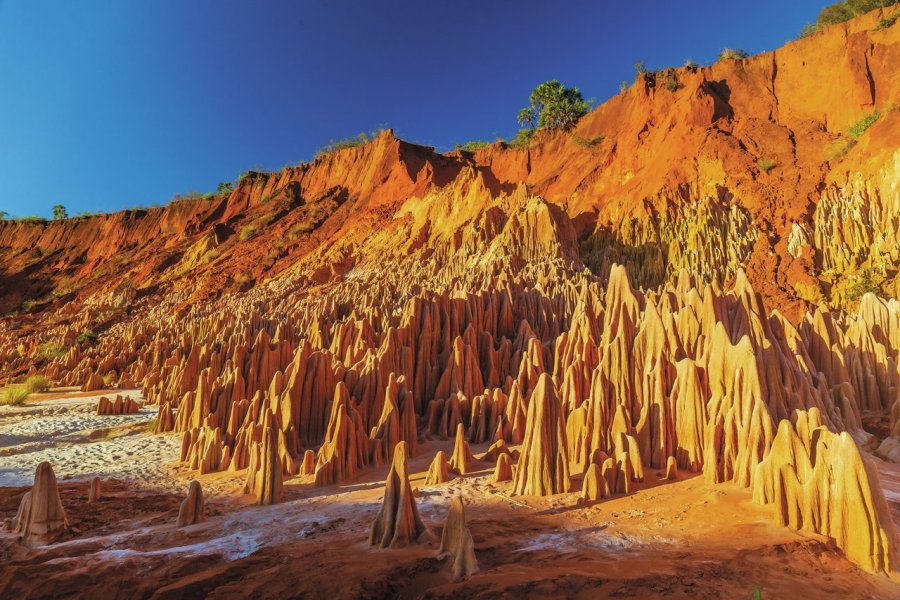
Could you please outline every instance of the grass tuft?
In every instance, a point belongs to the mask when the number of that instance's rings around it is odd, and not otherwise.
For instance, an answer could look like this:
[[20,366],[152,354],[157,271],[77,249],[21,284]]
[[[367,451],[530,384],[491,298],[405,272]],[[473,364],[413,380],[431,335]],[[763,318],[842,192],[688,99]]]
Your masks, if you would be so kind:
[[762,158],[757,161],[757,166],[760,171],[768,173],[772,169],[778,164],[773,160],[765,158]]
[[34,375],[27,378],[24,384],[25,389],[29,393],[40,393],[48,391],[51,383],[48,377],[41,375]]
[[26,400],[29,394],[24,385],[11,385],[0,392],[0,405],[17,406],[23,404]]

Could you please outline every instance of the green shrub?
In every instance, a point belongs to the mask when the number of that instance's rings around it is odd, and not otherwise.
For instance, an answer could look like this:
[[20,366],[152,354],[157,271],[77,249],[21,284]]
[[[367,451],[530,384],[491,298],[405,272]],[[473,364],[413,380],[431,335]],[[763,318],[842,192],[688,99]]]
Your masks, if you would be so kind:
[[575,135],[573,137],[573,141],[580,146],[588,148],[593,147],[603,142],[606,136],[600,135],[595,137],[589,138],[585,138],[581,136]]
[[472,153],[490,146],[490,143],[485,141],[476,140],[467,142],[461,145],[456,145],[456,150],[461,150]]
[[519,149],[526,148],[531,145],[536,129],[521,129],[513,139],[508,144],[509,147]]
[[662,73],[664,87],[669,91],[672,92],[676,91],[680,86],[675,69],[671,68],[665,69]]
[[52,342],[48,341],[42,343],[37,346],[35,353],[37,356],[46,360],[51,360],[61,358],[65,353],[65,347],[61,344],[57,342]]
[[772,169],[777,166],[776,162],[770,159],[766,158],[760,158],[756,164],[760,171],[768,173]]
[[327,145],[317,149],[314,159],[337,151],[362,145],[374,140],[385,129],[379,128],[369,132],[362,132],[354,136],[337,140],[330,140]]
[[217,189],[216,194],[222,196],[226,196],[230,195],[233,191],[234,187],[233,183],[225,181],[219,183]]
[[823,8],[818,17],[817,22],[820,25],[827,25],[845,22],[855,17],[879,8],[884,8],[896,4],[898,0],[845,0]]
[[19,222],[32,223],[46,223],[48,219],[41,217],[40,216],[31,216],[20,217],[15,220]]
[[61,204],[57,204],[52,207],[53,217],[54,220],[59,220],[68,218],[67,209]]
[[91,344],[97,341],[97,336],[92,330],[86,329],[81,332],[76,339],[76,342],[80,345]]
[[718,58],[720,60],[737,60],[749,58],[749,54],[745,50],[738,48],[727,48],[723,49]]
[[23,404],[28,397],[29,393],[24,385],[13,385],[4,389],[0,395],[0,404],[5,405],[10,405],[15,406]]
[[240,240],[245,241],[250,239],[256,235],[258,230],[256,226],[252,225],[246,225],[240,230],[239,237]]
[[887,18],[881,19],[875,29],[878,30],[883,30],[889,28],[894,25],[900,16],[900,13],[891,16]]
[[550,80],[539,85],[532,91],[529,98],[530,104],[519,112],[517,119],[520,124],[524,126],[557,130],[567,130],[572,128],[578,120],[589,112],[592,102],[584,99],[580,91],[574,87],[568,88],[556,80]]
[[880,293],[880,288],[876,282],[870,269],[863,269],[859,274],[857,281],[847,290],[847,296],[849,300],[854,301],[860,299],[864,294],[872,292],[876,294]]
[[848,130],[849,135],[857,139],[881,117],[880,112],[876,110],[864,116],[850,127]]
[[43,375],[34,375],[27,378],[24,384],[24,386],[28,393],[40,393],[48,391],[50,388],[50,379]]
[[798,34],[798,39],[806,38],[816,33],[822,29],[822,25],[817,23],[815,24],[807,24],[803,26],[799,35]]
[[694,61],[690,59],[689,59],[685,61],[684,66],[685,68],[694,69],[698,68],[698,64]]
[[628,82],[623,80],[619,85],[619,89],[620,93],[624,93],[628,87]]

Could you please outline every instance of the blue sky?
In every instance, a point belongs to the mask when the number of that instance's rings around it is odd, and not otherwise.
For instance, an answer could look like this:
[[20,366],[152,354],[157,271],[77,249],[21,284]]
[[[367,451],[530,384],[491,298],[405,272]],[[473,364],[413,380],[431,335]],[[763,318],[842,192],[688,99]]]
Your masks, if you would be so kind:
[[274,169],[308,159],[326,142],[387,124],[403,138],[445,149],[470,140],[514,135],[516,116],[535,84],[556,78],[601,102],[616,92],[620,81],[632,79],[636,60],[653,69],[682,64],[688,57],[701,64],[711,63],[723,47],[741,47],[753,53],[774,49],[795,36],[828,2],[803,0],[588,2],[487,1],[314,0],[304,1],[159,0],[97,1],[0,0],[0,209],[14,215],[50,216],[52,204],[63,203],[71,215],[163,203],[177,193],[204,192],[252,167]]

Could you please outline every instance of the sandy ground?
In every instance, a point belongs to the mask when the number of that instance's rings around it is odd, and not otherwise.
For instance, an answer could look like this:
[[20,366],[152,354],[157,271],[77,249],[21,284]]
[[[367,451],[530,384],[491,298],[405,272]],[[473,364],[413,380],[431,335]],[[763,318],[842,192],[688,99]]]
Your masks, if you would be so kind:
[[[750,598],[757,587],[762,598],[900,598],[900,581],[866,574],[847,561],[825,538],[798,534],[773,525],[770,510],[752,502],[748,492],[729,485],[709,486],[699,477],[684,475],[678,482],[662,482],[651,469],[636,493],[585,507],[578,506],[576,492],[549,498],[509,498],[511,483],[491,484],[491,465],[439,486],[423,487],[424,475],[437,449],[450,450],[451,442],[427,442],[410,465],[419,510],[431,533],[419,543],[401,550],[378,550],[367,547],[368,530],[380,506],[387,467],[365,472],[355,483],[315,489],[307,477],[287,480],[285,503],[261,508],[240,493],[242,474],[215,474],[199,477],[208,498],[206,521],[180,530],[173,524],[191,472],[176,464],[180,436],[154,436],[138,426],[153,418],[149,410],[129,417],[95,417],[85,408],[96,403],[96,396],[41,401],[38,405],[0,412],[0,518],[12,518],[38,461],[48,459],[55,467],[71,528],[55,545],[26,549],[8,533],[0,534],[0,598],[86,597],[163,598],[287,598],[570,598],[627,597],[656,598]],[[481,572],[463,582],[452,582],[447,563],[434,558],[450,498],[462,494]],[[879,469],[896,519],[900,516],[900,467],[879,461]],[[97,474],[105,477],[103,500],[87,505],[87,478]],[[91,441],[91,428],[113,429],[122,434],[102,441]],[[475,446],[476,455],[487,447]]]
[[145,435],[146,427],[157,416],[155,407],[143,408],[138,414],[115,416],[99,416],[95,414],[98,400],[101,396],[113,397],[119,394],[142,400],[138,390],[83,394],[77,393],[36,395],[24,406],[0,406],[0,486],[22,486],[31,484],[36,466],[43,461],[50,461],[59,479],[89,479],[94,476],[113,477],[154,486],[173,488],[172,478],[168,476],[168,465],[178,459],[181,441],[178,435]]

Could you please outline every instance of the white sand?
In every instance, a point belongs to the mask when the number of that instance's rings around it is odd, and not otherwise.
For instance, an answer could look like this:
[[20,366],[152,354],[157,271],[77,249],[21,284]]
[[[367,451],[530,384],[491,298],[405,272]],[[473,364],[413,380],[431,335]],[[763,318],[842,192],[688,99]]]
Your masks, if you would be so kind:
[[[45,460],[51,463],[58,478],[63,480],[91,478],[95,475],[139,482],[153,486],[172,487],[171,478],[166,475],[166,465],[177,459],[180,448],[180,436],[173,434],[159,435],[141,433],[94,441],[89,436],[92,431],[150,422],[156,415],[155,408],[145,408],[134,415],[100,416],[95,415],[98,399],[106,393],[88,397],[55,399],[18,407],[0,406],[0,486],[23,486],[32,484],[36,465]],[[139,391],[119,392],[140,399]]]

